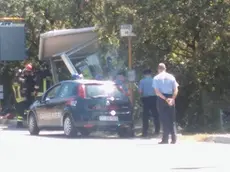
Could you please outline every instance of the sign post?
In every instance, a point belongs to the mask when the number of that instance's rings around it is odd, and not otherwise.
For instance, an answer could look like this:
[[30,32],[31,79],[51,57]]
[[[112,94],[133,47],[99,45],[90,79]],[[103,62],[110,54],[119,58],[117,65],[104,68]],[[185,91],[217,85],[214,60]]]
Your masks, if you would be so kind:
[[0,108],[2,111],[2,105],[1,100],[5,99],[4,98],[4,94],[3,85],[0,85]]
[[4,94],[3,85],[0,85],[0,100],[4,98]]
[[[131,24],[125,24],[120,26],[120,36],[123,37],[127,37],[128,39],[128,65],[129,71],[128,75],[132,75],[133,74],[132,67],[132,37],[136,36],[132,31],[133,29]],[[129,85],[130,101],[131,99],[132,104],[134,104],[133,95],[133,86],[131,82],[134,82],[129,79],[133,77],[128,77],[130,82]],[[135,81],[135,78],[134,79]]]

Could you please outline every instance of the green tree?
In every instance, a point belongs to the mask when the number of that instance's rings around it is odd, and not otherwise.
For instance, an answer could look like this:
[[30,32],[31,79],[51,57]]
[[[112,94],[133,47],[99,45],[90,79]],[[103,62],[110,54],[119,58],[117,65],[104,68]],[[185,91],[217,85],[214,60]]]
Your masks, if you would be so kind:
[[126,44],[119,36],[119,25],[126,23],[134,24],[134,31],[138,36],[134,39],[133,54],[135,61],[135,65],[137,69],[147,66],[154,68],[160,61],[168,64],[169,70],[175,74],[179,80],[181,92],[178,99],[182,105],[179,109],[179,114],[189,114],[189,116],[181,115],[179,119],[193,118],[193,114],[198,113],[200,118],[195,122],[200,122],[201,125],[207,125],[211,113],[207,111],[209,105],[218,104],[216,108],[221,107],[219,103],[228,90],[229,70],[229,16],[229,1],[218,0],[208,1],[201,0],[193,1],[185,1],[179,0],[175,1],[165,0],[143,1],[118,1],[110,2],[98,0],[94,4],[95,14],[94,19],[100,26],[104,26],[101,30],[101,35],[104,41],[113,44],[120,45],[121,49],[127,49]]
[[[139,72],[145,67],[150,67],[154,70],[159,62],[166,62],[169,71],[175,74],[180,84],[180,94],[178,98],[178,119],[181,124],[190,124],[197,123],[204,125],[210,123],[210,119],[215,119],[216,115],[212,112],[227,105],[229,94],[229,77],[230,71],[229,67],[230,63],[229,57],[230,51],[229,45],[230,3],[228,0],[206,0],[186,1],[178,0],[174,1],[168,0],[116,0],[112,1],[104,0],[89,1],[81,0],[68,0],[64,1],[58,0],[9,0],[0,2],[0,16],[19,16],[25,18],[26,26],[28,55],[32,61],[37,62],[37,58],[39,41],[39,35],[44,32],[55,29],[70,28],[77,28],[97,25],[100,37],[102,48],[106,49],[119,47],[120,64],[127,63],[127,38],[120,38],[119,31],[121,24],[132,24],[137,36],[133,40],[133,56],[135,69]],[[2,71],[11,69],[18,63],[7,63]]]

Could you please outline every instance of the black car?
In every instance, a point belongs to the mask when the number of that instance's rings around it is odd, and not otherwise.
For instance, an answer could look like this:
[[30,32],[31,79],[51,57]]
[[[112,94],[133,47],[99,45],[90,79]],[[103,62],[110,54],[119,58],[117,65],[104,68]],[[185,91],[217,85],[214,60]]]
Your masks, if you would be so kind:
[[113,82],[108,81],[86,80],[70,80],[61,82],[53,86],[45,92],[41,98],[32,104],[28,113],[27,119],[29,131],[31,135],[38,135],[40,130],[46,129],[47,130],[52,130],[63,129],[66,136],[73,136],[80,132],[84,136],[88,136],[92,131],[99,130],[110,130],[117,131],[120,137],[129,137],[133,135],[132,108],[129,98],[123,93],[122,89]]

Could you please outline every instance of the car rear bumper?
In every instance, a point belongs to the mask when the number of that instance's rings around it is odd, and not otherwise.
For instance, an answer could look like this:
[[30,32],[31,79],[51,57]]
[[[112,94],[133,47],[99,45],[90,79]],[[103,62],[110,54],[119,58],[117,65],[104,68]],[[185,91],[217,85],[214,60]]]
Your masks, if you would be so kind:
[[128,128],[132,127],[131,128],[133,127],[133,122],[131,121],[125,121],[113,122],[97,121],[92,121],[88,122],[77,122],[75,123],[75,127],[80,128],[82,128],[94,130],[113,130],[119,128],[125,128],[130,127]]

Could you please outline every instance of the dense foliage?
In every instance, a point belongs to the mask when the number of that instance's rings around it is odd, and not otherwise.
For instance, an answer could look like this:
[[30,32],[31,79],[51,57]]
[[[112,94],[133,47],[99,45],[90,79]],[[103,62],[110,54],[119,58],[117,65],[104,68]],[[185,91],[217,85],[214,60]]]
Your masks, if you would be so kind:
[[[119,37],[119,29],[121,24],[129,23],[133,25],[134,31],[137,35],[133,40],[133,56],[135,69],[140,72],[143,67],[151,67],[154,71],[156,66],[159,62],[164,62],[168,64],[168,70],[175,74],[180,84],[180,92],[177,109],[179,122],[184,125],[191,124],[191,125],[198,124],[202,126],[207,126],[207,124],[215,123],[218,118],[218,108],[227,108],[228,102],[230,66],[230,0],[174,0],[176,1],[167,0],[87,0],[13,0],[1,1],[0,2],[0,16],[18,16],[25,17],[27,30],[27,41],[28,55],[33,61],[37,61],[39,33],[53,29],[70,28],[76,28],[97,25],[102,28],[98,31],[102,38],[102,43],[108,43],[119,46],[121,50],[127,51],[127,40]],[[3,69],[7,69],[15,64],[9,64],[10,66]]]

